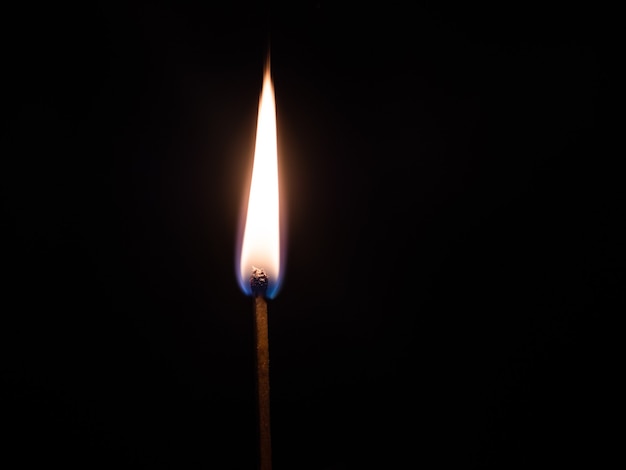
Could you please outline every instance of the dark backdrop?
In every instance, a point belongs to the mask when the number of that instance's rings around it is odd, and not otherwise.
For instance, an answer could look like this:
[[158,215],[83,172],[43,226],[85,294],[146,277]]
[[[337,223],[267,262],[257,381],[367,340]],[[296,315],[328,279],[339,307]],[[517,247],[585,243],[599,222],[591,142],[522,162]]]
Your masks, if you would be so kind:
[[277,106],[280,168],[288,223],[288,256],[283,289],[269,304],[273,456],[275,470],[395,468],[558,468],[599,458],[597,410],[605,397],[594,354],[600,320],[624,307],[618,282],[616,184],[601,137],[600,91],[603,85],[599,15],[582,7],[529,2],[482,4],[423,3],[309,2],[236,2],[224,7],[205,2],[143,2],[29,5],[7,11],[6,93],[14,103],[7,126],[11,149],[2,162],[3,199],[2,408],[2,458],[23,464],[58,463],[67,468],[255,469],[256,453],[252,300],[239,292],[234,267],[238,212],[249,175],[263,68],[269,36]]

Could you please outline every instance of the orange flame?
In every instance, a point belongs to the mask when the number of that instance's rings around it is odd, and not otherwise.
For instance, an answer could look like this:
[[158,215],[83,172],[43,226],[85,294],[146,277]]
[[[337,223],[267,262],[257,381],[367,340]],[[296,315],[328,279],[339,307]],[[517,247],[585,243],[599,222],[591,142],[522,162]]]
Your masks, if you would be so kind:
[[242,291],[251,296],[250,277],[255,268],[263,269],[268,277],[267,297],[271,298],[275,296],[279,288],[281,280],[281,255],[279,193],[275,97],[268,59],[265,70],[262,90],[259,103],[253,167],[244,228],[239,259],[239,281]]

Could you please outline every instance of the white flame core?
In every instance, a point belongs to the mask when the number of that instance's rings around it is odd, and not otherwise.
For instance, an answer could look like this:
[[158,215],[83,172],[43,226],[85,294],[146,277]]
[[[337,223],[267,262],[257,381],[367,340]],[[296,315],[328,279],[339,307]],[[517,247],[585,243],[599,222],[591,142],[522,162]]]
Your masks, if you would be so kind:
[[253,167],[246,217],[241,248],[240,267],[240,277],[247,292],[250,277],[254,267],[263,269],[269,278],[268,291],[273,291],[277,288],[280,272],[279,188],[278,179],[276,112],[274,91],[268,64],[265,71],[263,85],[259,105]]

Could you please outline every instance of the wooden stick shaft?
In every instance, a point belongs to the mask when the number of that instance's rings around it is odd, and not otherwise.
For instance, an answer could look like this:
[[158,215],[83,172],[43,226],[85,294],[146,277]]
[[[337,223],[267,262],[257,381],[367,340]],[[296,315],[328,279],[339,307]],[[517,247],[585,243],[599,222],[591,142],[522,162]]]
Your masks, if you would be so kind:
[[269,373],[269,349],[268,326],[267,301],[261,296],[255,296],[255,331],[257,374],[258,413],[259,427],[260,461],[260,470],[271,470],[271,449],[270,416]]

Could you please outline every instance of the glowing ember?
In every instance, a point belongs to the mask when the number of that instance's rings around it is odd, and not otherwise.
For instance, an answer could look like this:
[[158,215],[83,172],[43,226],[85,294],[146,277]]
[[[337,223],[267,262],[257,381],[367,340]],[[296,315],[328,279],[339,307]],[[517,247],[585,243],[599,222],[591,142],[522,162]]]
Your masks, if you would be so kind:
[[277,294],[281,280],[281,266],[278,169],[277,152],[276,111],[273,86],[268,62],[265,71],[263,85],[259,105],[253,168],[245,222],[239,257],[238,268],[239,285],[248,296],[253,294],[250,281],[253,270],[262,269],[267,276],[267,290],[266,297],[272,298]]

